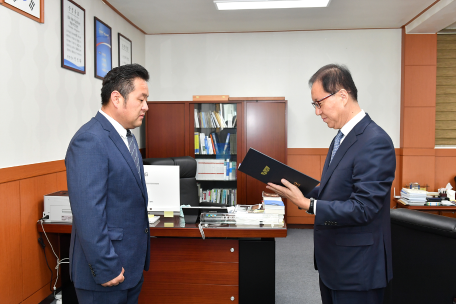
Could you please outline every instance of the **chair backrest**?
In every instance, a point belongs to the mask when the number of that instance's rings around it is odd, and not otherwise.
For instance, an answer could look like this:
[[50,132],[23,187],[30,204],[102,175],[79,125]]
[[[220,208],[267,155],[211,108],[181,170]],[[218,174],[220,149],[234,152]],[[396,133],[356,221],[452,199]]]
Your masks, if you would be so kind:
[[181,157],[157,158],[147,158],[143,159],[143,165],[172,165],[179,166],[180,182],[180,204],[185,205],[198,206],[199,202],[198,191],[196,181],[196,172],[197,164],[195,159],[189,156],[185,156]]
[[408,209],[391,209],[392,256],[393,260],[392,303],[412,304],[445,303],[451,304],[456,296],[456,265],[455,261],[456,255],[456,219]]

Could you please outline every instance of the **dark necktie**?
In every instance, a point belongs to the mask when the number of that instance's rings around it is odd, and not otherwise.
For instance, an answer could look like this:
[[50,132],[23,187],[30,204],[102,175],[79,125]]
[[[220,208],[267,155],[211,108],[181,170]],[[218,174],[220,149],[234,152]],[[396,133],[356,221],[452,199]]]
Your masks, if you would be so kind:
[[341,140],[344,136],[344,134],[339,130],[335,138],[335,141],[333,149],[331,156],[330,162],[330,164],[333,158],[340,146]]
[[138,174],[141,180],[140,168],[139,159],[139,152],[135,138],[133,134],[131,134],[130,130],[127,130],[127,139],[128,143],[129,151],[132,157],[138,172]]

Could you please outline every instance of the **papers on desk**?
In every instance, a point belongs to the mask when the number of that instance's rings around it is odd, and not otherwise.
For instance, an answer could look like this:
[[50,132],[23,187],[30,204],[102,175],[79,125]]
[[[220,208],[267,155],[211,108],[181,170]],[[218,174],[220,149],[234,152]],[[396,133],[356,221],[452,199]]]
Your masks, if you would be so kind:
[[402,199],[409,203],[421,203],[423,206],[426,201],[426,191],[424,190],[411,189],[403,188],[401,191],[401,199]]
[[456,206],[456,204],[453,202],[445,200],[444,200],[442,201],[441,202],[441,206]]

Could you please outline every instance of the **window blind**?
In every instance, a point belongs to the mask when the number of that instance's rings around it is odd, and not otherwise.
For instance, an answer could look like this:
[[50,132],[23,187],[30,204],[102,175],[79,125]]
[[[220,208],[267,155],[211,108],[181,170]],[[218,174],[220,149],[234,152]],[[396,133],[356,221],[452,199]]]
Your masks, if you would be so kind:
[[437,37],[437,70],[436,93],[436,115],[435,138],[435,145],[449,145],[456,146],[456,34],[439,34]]

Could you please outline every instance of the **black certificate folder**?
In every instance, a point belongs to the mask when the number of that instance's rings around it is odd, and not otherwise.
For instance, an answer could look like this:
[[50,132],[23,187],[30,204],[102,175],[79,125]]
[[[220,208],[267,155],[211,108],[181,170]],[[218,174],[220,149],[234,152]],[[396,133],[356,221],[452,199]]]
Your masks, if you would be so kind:
[[250,148],[238,169],[240,171],[264,183],[268,183],[270,182],[275,184],[282,185],[281,181],[282,177],[298,187],[305,196],[316,186],[321,182],[296,170],[262,153],[252,148]]

